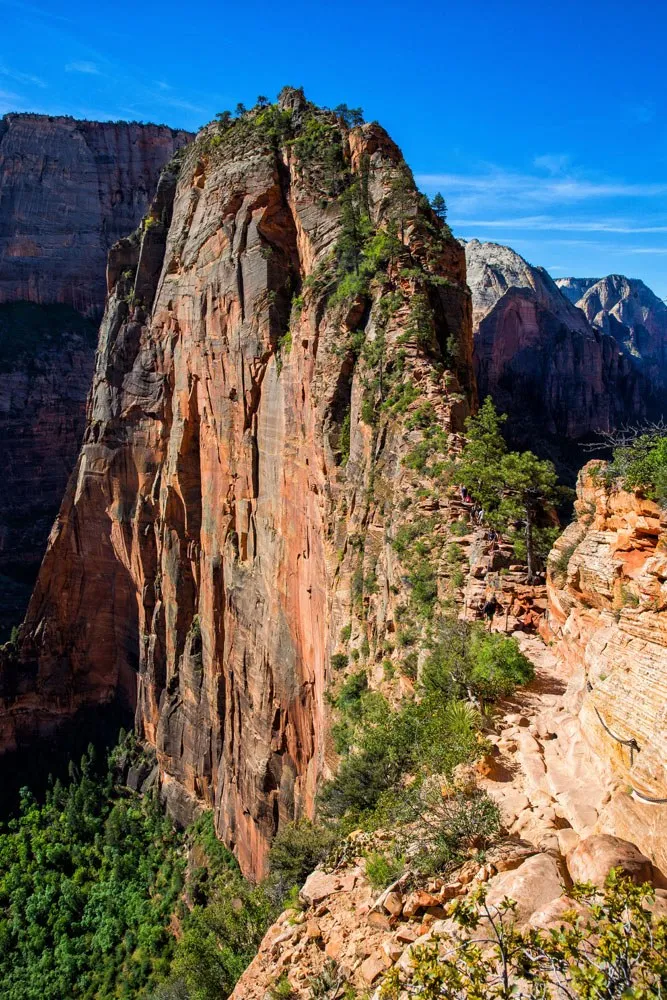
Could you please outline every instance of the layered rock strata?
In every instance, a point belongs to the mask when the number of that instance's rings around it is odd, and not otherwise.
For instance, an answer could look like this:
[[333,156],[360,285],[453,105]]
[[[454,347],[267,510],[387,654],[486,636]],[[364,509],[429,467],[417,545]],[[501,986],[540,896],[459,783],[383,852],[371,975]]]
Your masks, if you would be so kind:
[[[405,417],[428,397],[443,437],[461,430],[472,385],[470,305],[463,250],[419,199],[397,148],[377,124],[352,129],[288,91],[280,107],[250,114],[230,127],[210,126],[187,151],[180,173],[165,173],[139,239],[123,241],[112,250],[108,266],[109,298],[101,332],[84,444],[50,540],[16,653],[5,657],[0,673],[4,706],[0,726],[5,749],[52,730],[84,704],[106,702],[122,691],[135,704],[138,733],[157,749],[161,792],[173,814],[186,821],[200,803],[214,808],[218,832],[235,848],[245,872],[261,874],[267,845],[280,822],[312,809],[318,779],[335,764],[326,724],[330,661],[344,626],[372,659],[391,629],[402,583],[400,564],[389,544],[408,472],[401,459],[421,434]],[[355,212],[379,235],[364,250],[362,269],[368,284],[340,274],[346,246],[354,245]],[[458,377],[444,370],[443,360],[454,345]]]
[[145,213],[153,197],[161,168],[192,135],[163,126],[132,123],[103,123],[31,114],[8,114],[0,119],[0,303],[23,301],[45,304],[63,303],[84,314],[98,316],[104,305],[106,289],[104,279],[107,253],[114,242],[132,232]]
[[607,488],[595,473],[598,463],[591,463],[581,472],[577,492],[577,518],[563,533],[550,556],[548,569],[549,629],[558,658],[572,674],[569,705],[578,715],[582,731],[597,756],[609,764],[623,786],[612,798],[597,823],[601,832],[611,832],[632,841],[666,871],[667,851],[664,834],[667,807],[667,761],[667,511],[638,494]]
[[667,305],[660,299],[639,279],[629,279],[622,275],[609,275],[600,279],[559,279],[556,283],[585,315],[592,326],[613,337],[623,352],[635,362],[645,374],[658,398],[650,399],[652,415],[664,415],[664,398],[662,394],[667,384]]

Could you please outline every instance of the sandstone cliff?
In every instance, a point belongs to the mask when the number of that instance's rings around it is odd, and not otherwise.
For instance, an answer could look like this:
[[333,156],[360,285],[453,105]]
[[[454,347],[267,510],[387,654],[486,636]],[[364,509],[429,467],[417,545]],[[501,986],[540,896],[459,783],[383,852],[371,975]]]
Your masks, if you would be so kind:
[[317,781],[335,763],[326,724],[330,660],[343,635],[370,661],[381,657],[405,583],[400,562],[388,542],[407,505],[405,454],[425,433],[406,418],[427,399],[441,440],[461,429],[473,388],[470,308],[463,251],[419,198],[398,149],[377,124],[348,129],[340,120],[307,104],[299,92],[287,91],[280,106],[255,111],[229,126],[209,126],[187,151],[180,172],[166,173],[139,235],[114,247],[107,268],[110,293],[100,339],[84,444],[51,537],[16,653],[5,651],[0,677],[4,708],[0,722],[3,749],[52,731],[83,706],[109,701],[120,692],[135,706],[138,731],[157,748],[162,793],[174,815],[187,820],[199,802],[214,806],[218,832],[235,848],[245,871],[261,873],[267,844],[280,821],[312,809]]
[[106,255],[111,243],[135,229],[154,193],[160,170],[189,136],[164,127],[86,122],[35,115],[8,115],[0,120],[0,464],[4,473],[0,489],[0,635],[22,619],[46,542],[79,448],[85,423],[85,402],[93,372],[97,320],[104,306]]
[[[652,403],[657,396],[666,367],[652,361],[647,364],[625,350],[615,337],[618,328],[592,326],[585,316],[560,290],[544,269],[532,267],[510,248],[471,240],[466,245],[467,275],[473,298],[475,361],[480,398],[490,394],[499,408],[509,414],[512,434],[522,444],[540,436],[576,439],[599,430],[608,430],[624,422],[640,420],[652,412]],[[594,286],[585,294],[594,296]]]
[[667,848],[664,835],[667,789],[667,512],[639,494],[606,488],[595,475],[596,463],[590,463],[580,474],[576,503],[577,519],[564,531],[549,559],[548,587],[549,601],[548,634],[557,640],[554,649],[561,663],[573,676],[570,692],[571,707],[578,715],[582,732],[600,760],[607,761],[625,787],[612,797],[599,819],[598,828],[630,839],[666,870]]
[[104,280],[107,252],[114,242],[131,232],[144,214],[154,194],[160,170],[173,154],[192,137],[188,133],[154,125],[93,122],[31,114],[6,114],[0,121],[0,302],[66,303],[83,313],[97,315],[103,308],[106,290]]

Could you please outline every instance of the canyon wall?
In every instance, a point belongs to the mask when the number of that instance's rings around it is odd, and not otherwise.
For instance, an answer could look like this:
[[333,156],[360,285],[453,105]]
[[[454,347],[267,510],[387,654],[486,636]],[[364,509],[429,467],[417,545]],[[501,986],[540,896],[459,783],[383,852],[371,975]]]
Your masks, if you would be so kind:
[[[490,394],[499,409],[508,413],[511,435],[523,446],[540,437],[560,443],[652,416],[665,404],[662,389],[667,371],[667,327],[654,322],[651,342],[638,333],[633,337],[634,350],[628,350],[618,338],[620,326],[609,319],[602,325],[592,303],[598,301],[602,282],[594,283],[592,279],[567,279],[563,294],[544,269],[532,267],[510,248],[474,240],[466,243],[467,275],[473,298],[475,360],[480,398]],[[590,307],[584,312],[570,300],[581,292]],[[611,306],[608,295],[603,301]]]
[[397,147],[375,123],[350,129],[334,115],[316,110],[299,92],[285,91],[280,107],[254,111],[228,126],[210,125],[187,150],[181,167],[165,172],[139,238],[123,240],[111,250],[108,269],[109,297],[102,326],[84,442],[54,528],[18,644],[2,654],[0,744],[6,751],[53,732],[79,709],[123,696],[136,707],[137,732],[157,748],[162,794],[172,814],[185,823],[201,803],[214,808],[217,831],[234,847],[245,872],[262,873],[267,845],[281,820],[312,811],[316,785],[336,764],[326,721],[332,656],[345,636],[378,669],[405,587],[403,571],[390,543],[397,522],[410,516],[405,454],[424,435],[412,415],[428,399],[441,438],[454,444],[474,394],[470,305],[463,250],[419,197]]
[[160,170],[189,135],[160,126],[87,122],[22,114],[0,118],[0,464],[4,472],[0,490],[0,638],[23,617],[51,527],[79,449],[85,423],[85,403],[92,377],[98,324],[106,296],[106,256],[111,243],[135,229],[155,191]]
[[549,602],[547,633],[566,672],[571,674],[570,699],[584,735],[598,757],[607,762],[625,784],[625,790],[614,795],[599,818],[599,832],[611,832],[633,842],[664,869],[667,865],[667,851],[664,838],[667,792],[667,512],[640,494],[607,487],[597,473],[598,463],[592,462],[581,471],[578,484],[575,521],[566,529],[549,557],[547,582]]
[[8,114],[0,119],[0,303],[22,301],[66,304],[87,315],[99,316],[104,305],[106,290],[104,279],[108,249],[119,239],[130,233],[142,218],[154,194],[159,172],[175,151],[191,139],[191,134],[156,125],[78,121],[70,118],[28,114]]

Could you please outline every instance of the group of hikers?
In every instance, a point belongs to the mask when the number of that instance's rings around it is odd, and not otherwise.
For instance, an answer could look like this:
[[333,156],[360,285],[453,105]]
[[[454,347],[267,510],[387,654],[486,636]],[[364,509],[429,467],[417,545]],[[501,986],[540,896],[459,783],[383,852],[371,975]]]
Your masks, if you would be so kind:
[[482,505],[474,501],[466,486],[460,486],[460,492],[461,500],[466,506],[470,508],[470,514],[472,522],[480,527],[484,524],[485,514]]

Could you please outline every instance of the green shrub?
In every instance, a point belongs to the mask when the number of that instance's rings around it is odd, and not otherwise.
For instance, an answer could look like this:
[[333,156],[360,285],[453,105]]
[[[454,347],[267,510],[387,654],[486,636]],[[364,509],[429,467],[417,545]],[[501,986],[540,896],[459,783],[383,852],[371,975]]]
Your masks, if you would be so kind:
[[656,433],[648,433],[640,436],[628,446],[615,449],[612,462],[606,471],[605,477],[609,482],[619,478],[626,489],[643,491],[647,497],[656,501],[663,507],[667,507],[667,436]]
[[421,682],[427,692],[438,693],[441,697],[452,698],[470,695],[490,701],[509,696],[517,686],[528,683],[533,679],[534,669],[530,661],[521,652],[515,638],[486,631],[480,623],[471,624],[454,619],[450,619],[442,624],[440,639],[425,661]]
[[339,671],[343,670],[348,665],[349,659],[347,655],[342,653],[334,653],[331,658],[331,666],[334,671]]
[[292,1000],[296,995],[285,972],[280,977],[268,990],[271,1000]]
[[471,529],[469,524],[466,521],[456,520],[450,526],[451,533],[457,536],[462,537],[469,534]]
[[337,708],[344,714],[354,717],[360,716],[361,708],[361,699],[362,695],[368,688],[368,680],[365,670],[349,675],[337,696],[335,703]]
[[383,890],[400,876],[405,866],[405,858],[377,852],[373,852],[366,856],[365,872],[373,889],[377,891]]
[[340,632],[340,638],[341,642],[346,643],[351,639],[352,628],[351,624],[348,624],[342,628]]
[[307,877],[330,852],[337,838],[335,833],[328,829],[314,824],[308,820],[303,819],[288,824],[281,828],[274,840],[269,853],[269,865],[272,876],[285,886],[301,886]]
[[[506,899],[494,906],[488,903],[484,886],[454,905],[451,916],[463,933],[414,949],[411,963],[403,969],[396,966],[387,974],[380,990],[381,1000],[397,1000],[408,995],[429,998],[487,998],[491,1000],[512,1000],[519,995],[529,1000],[619,1000],[623,998],[661,998],[667,982],[667,918],[653,919],[649,908],[656,894],[650,885],[639,886],[612,871],[603,891],[590,884],[575,885],[568,895],[586,907],[581,917],[574,906],[560,916],[557,930],[535,930],[516,924],[516,901]],[[493,948],[481,948],[477,940],[483,927],[485,936],[494,942]]]
[[434,875],[461,861],[472,848],[480,850],[489,845],[498,835],[500,828],[500,815],[498,807],[489,796],[481,792],[465,795],[460,793],[450,798],[443,798],[441,791],[437,786],[431,794],[422,797],[422,815],[425,825],[414,860],[415,866],[425,874]]

